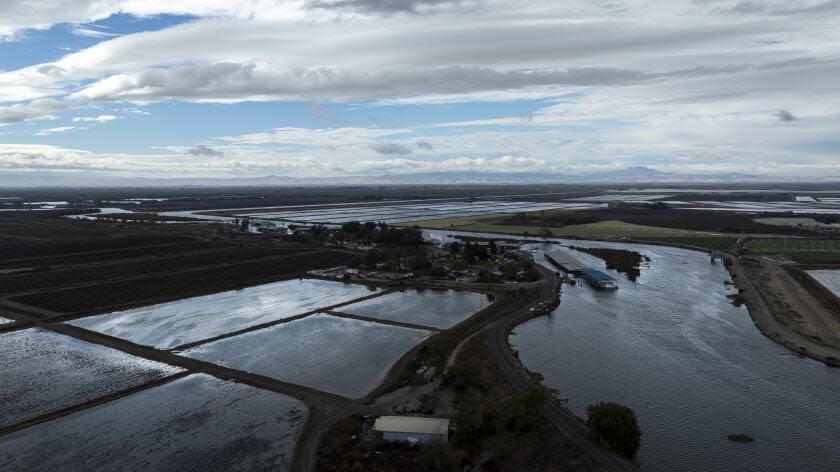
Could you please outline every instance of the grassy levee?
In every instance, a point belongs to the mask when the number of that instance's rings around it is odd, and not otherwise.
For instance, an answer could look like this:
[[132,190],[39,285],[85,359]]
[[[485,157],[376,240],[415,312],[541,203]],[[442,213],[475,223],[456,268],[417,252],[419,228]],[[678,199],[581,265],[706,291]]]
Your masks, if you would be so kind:
[[802,264],[840,264],[840,239],[792,238],[767,238],[763,239],[754,239],[749,241],[746,248],[750,254],[759,255],[768,255],[783,254]]
[[708,250],[728,251],[734,249],[739,238],[727,236],[678,236],[676,237],[646,237],[638,239],[669,245],[684,246]]

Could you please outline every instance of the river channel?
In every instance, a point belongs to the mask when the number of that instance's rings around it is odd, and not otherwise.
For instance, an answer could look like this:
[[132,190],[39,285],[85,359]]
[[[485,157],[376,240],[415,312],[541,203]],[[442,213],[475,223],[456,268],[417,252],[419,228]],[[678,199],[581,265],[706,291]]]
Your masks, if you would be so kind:
[[[556,389],[578,416],[585,417],[586,405],[609,399],[629,406],[635,410],[643,435],[637,459],[643,469],[653,471],[819,471],[840,470],[840,370],[797,355],[763,336],[755,327],[745,307],[735,307],[726,296],[735,293],[726,270],[702,252],[660,246],[555,240],[553,245],[536,243],[524,246],[542,263],[545,250],[565,250],[584,263],[618,279],[619,290],[612,292],[596,291],[584,283],[563,286],[560,306],[548,316],[537,318],[515,328],[510,340],[527,369],[543,374],[545,385]],[[566,246],[619,248],[637,251],[651,259],[635,283],[615,271],[607,270],[602,260]],[[728,434],[743,433],[756,440],[745,445],[728,440]],[[444,240],[451,232],[433,232],[432,237]]]

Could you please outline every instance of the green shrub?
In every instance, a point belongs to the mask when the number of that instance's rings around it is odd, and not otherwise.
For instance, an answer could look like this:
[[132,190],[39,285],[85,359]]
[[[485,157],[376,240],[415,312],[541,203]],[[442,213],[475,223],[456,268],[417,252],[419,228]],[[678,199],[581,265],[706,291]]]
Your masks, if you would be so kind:
[[601,402],[587,407],[587,414],[588,418],[586,424],[591,435],[605,447],[629,459],[633,458],[639,449],[641,434],[633,409],[614,402]]

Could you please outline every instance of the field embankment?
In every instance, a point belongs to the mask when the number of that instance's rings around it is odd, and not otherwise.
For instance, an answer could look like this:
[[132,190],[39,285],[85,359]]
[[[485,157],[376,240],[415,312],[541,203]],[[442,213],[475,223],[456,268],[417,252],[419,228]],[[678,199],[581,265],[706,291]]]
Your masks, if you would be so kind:
[[840,367],[840,303],[820,292],[820,287],[809,286],[798,279],[798,271],[784,267],[771,261],[756,259],[742,259],[733,261],[729,269],[756,325],[764,334],[779,343],[801,354],[821,361],[836,367]]

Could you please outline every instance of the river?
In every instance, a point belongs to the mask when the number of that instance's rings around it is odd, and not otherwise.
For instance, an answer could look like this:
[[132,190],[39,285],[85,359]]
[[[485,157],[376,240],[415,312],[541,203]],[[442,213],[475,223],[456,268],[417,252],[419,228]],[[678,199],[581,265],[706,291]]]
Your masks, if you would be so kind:
[[[745,307],[735,307],[726,296],[735,292],[726,283],[730,276],[720,264],[712,264],[705,253],[661,246],[554,240],[560,243],[590,247],[607,247],[639,251],[651,260],[635,284],[614,271],[605,270],[603,260],[578,251],[571,251],[576,258],[618,278],[619,291],[599,292],[584,284],[563,287],[560,306],[548,316],[537,318],[515,328],[510,340],[527,368],[544,376],[544,384],[569,398],[569,408],[583,418],[587,404],[609,399],[629,406],[635,410],[643,435],[638,460],[643,469],[653,471],[743,471],[840,470],[840,370],[797,355],[764,337],[754,326]],[[570,250],[565,247],[536,243],[524,246],[541,262],[544,250]],[[732,433],[744,433],[756,441],[743,445],[726,439]],[[434,238],[445,239],[449,232],[430,232]]]

